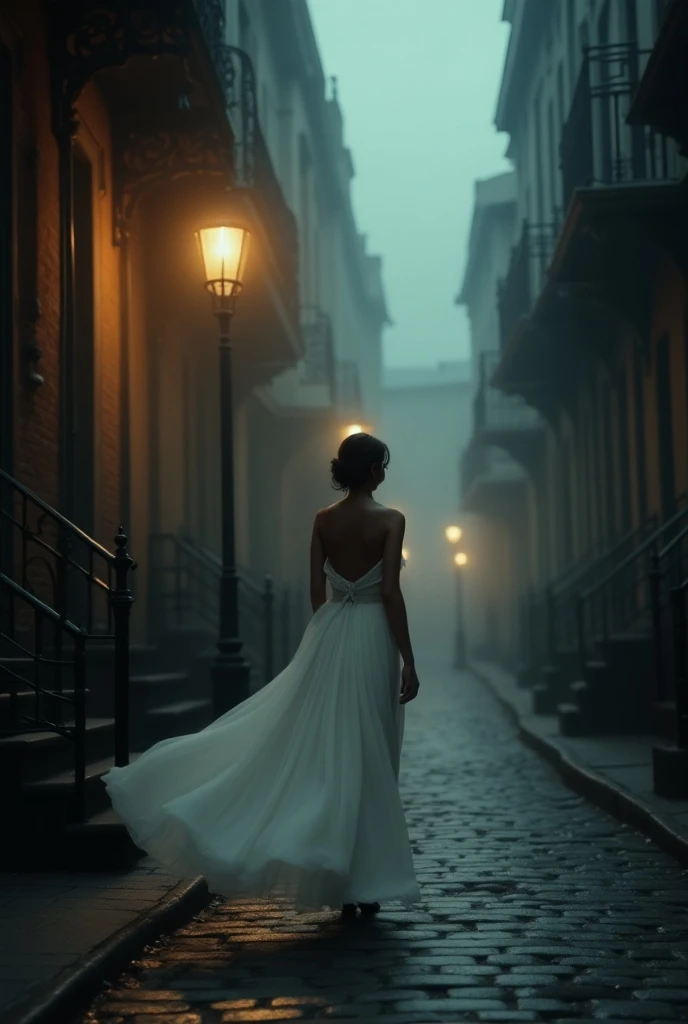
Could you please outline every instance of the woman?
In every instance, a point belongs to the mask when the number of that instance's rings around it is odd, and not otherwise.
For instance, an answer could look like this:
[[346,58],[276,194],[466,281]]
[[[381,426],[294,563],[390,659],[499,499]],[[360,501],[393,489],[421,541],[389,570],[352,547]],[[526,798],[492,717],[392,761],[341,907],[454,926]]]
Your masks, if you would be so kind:
[[[177,878],[204,874],[210,891],[225,895],[283,895],[292,899],[297,910],[341,905],[344,916],[378,912],[380,899],[398,899],[409,905],[421,901],[397,784],[405,704],[418,694],[418,681],[399,582],[405,522],[401,513],[378,504],[372,494],[384,479],[390,453],[384,443],[361,432],[344,440],[332,465],[333,485],[348,492],[342,501],[316,513],[311,542],[311,601],[314,613],[293,660],[274,680],[198,733],[160,741],[127,767],[113,768],[103,777],[113,804],[137,844]],[[332,585],[332,600],[326,598],[326,580]],[[399,656],[404,660],[399,691]]]

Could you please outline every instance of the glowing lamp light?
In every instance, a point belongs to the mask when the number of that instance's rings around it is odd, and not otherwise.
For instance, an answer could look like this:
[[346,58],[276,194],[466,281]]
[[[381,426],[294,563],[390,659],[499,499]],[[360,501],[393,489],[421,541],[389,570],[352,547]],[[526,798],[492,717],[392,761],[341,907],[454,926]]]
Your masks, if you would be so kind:
[[460,527],[453,525],[446,528],[445,533],[447,540],[451,543],[457,543],[461,539],[462,535],[462,531]]
[[466,565],[468,561],[468,558],[466,554],[462,552],[457,552],[454,557],[454,561],[457,566],[461,567]]
[[351,424],[345,428],[344,435],[348,437],[358,433],[363,433],[363,427],[359,424]]
[[233,226],[213,226],[200,229],[196,234],[204,267],[206,289],[218,300],[231,300],[237,296],[242,286],[249,241],[249,234],[244,228]]
[[404,560],[408,560],[409,556],[409,552],[407,548],[402,548],[402,556]]

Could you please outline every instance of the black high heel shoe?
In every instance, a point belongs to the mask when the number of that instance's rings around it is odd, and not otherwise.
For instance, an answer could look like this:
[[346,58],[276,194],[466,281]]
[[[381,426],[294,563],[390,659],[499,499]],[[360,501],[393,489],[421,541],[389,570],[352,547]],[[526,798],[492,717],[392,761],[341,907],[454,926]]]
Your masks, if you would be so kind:
[[381,907],[380,902],[375,902],[371,903],[359,903],[358,906],[360,908],[362,916],[372,916],[376,914],[380,911]]

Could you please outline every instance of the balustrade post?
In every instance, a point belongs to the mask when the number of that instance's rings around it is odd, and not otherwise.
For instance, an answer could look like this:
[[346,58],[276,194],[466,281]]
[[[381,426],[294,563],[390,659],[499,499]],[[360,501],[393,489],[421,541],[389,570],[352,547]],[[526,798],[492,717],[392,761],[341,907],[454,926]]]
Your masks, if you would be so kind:
[[76,823],[83,823],[85,816],[86,737],[86,697],[85,674],[85,645],[86,635],[83,631],[75,637],[74,646],[74,793],[73,816]]
[[274,589],[271,575],[266,575],[265,579],[263,600],[264,604],[265,653],[265,683],[270,682],[274,676],[273,668],[274,664]]
[[575,597],[576,603],[576,619],[579,665],[581,678],[585,678],[586,662],[585,637],[585,600],[583,596],[579,594]]
[[114,646],[115,670],[114,677],[115,693],[114,697],[115,719],[115,765],[119,767],[129,764],[129,702],[130,658],[130,615],[134,597],[129,587],[129,572],[134,569],[135,565],[127,550],[127,538],[121,526],[114,540],[116,547],[114,560],[115,574],[115,587],[110,595],[114,624]]
[[659,557],[656,551],[650,555],[648,577],[650,592],[650,601],[655,671],[655,696],[657,700],[662,700],[664,693],[664,663],[662,647],[661,598],[661,566]]
[[556,602],[552,586],[547,585],[546,591],[547,638],[548,652],[548,658],[550,666],[555,666],[556,662]]
[[676,706],[677,746],[684,750],[688,750],[688,641],[686,633],[686,588],[682,586],[670,591],[672,623],[673,655],[673,668]]

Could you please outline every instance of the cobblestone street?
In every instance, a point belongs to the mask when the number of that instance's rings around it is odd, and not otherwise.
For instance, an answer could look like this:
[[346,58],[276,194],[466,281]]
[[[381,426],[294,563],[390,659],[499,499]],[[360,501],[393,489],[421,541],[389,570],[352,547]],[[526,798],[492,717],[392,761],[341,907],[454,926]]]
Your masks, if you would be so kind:
[[571,793],[537,756],[522,745],[494,699],[472,677],[425,666],[419,698],[408,706],[401,784],[424,902],[422,912],[408,912],[389,903],[375,921],[343,926],[334,912],[300,916],[273,902],[216,902],[189,924],[145,953],[78,1021],[142,1024],[207,1024],[223,1021],[335,1018],[340,1020],[451,1021],[688,1020],[688,873],[653,844]]

